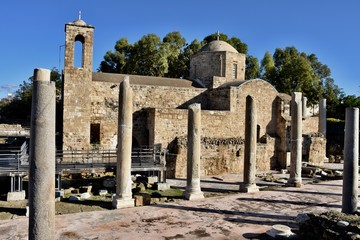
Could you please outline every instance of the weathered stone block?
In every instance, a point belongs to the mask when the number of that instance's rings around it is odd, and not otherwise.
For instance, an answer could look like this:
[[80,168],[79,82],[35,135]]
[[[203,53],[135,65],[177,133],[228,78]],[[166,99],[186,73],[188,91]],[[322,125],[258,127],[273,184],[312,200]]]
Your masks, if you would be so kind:
[[135,206],[139,206],[150,205],[151,203],[151,196],[148,194],[142,193],[144,194],[140,193],[134,196],[135,202]]
[[7,201],[14,201],[25,200],[25,190],[21,190],[23,191],[9,192],[7,194]]
[[159,183],[159,182],[155,184],[156,190],[162,191],[167,190],[171,189],[170,188],[170,184],[168,183]]
[[150,176],[146,178],[148,179],[147,180],[148,184],[153,184],[158,182],[158,176]]

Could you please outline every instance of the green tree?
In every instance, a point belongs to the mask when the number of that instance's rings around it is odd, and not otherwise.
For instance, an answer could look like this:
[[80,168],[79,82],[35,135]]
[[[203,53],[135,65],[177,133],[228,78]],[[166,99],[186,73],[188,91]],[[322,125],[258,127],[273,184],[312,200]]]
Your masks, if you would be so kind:
[[127,39],[126,38],[122,38],[116,42],[115,47],[115,52],[109,51],[108,50],[104,56],[104,60],[100,63],[100,66],[98,70],[105,72],[116,73],[128,73],[128,69],[127,62],[131,55],[132,50],[133,46],[129,44]]
[[[25,120],[29,121],[31,113],[32,94],[33,84],[32,86],[33,78],[34,77],[30,76],[27,81],[23,81],[23,83],[19,85],[19,89],[16,92],[13,100],[4,104],[0,107],[0,111],[1,121],[6,122],[15,122],[19,120],[22,122]],[[58,102],[60,102],[61,94],[61,89],[62,83],[61,76],[59,72],[56,68],[52,68],[50,76],[50,80],[55,82],[57,97]]]
[[[183,38],[179,32],[171,32],[166,35],[161,42],[160,38],[156,34],[150,34],[146,35],[141,39],[133,44],[130,44],[126,38],[122,38],[118,41],[116,43],[113,51],[107,51],[104,56],[103,60],[100,64],[98,71],[114,73],[135,74],[153,76],[162,76],[176,78],[189,78],[190,56],[198,52],[204,44],[217,39],[218,35],[217,33],[206,36],[201,43],[196,39],[189,44],[187,44],[185,38]],[[220,33],[220,39],[226,41],[241,53],[247,54],[247,45],[240,40],[239,38],[233,37],[229,39],[226,34]]]
[[183,38],[179,32],[171,32],[164,37],[163,42],[163,48],[165,51],[165,55],[167,56],[168,68],[168,72],[164,75],[167,77],[178,78],[183,77],[183,74],[181,70],[186,66],[184,61],[182,61],[181,57],[180,57],[186,44],[186,42],[185,38]]
[[179,73],[179,75],[183,78],[187,79],[189,78],[190,60],[191,56],[195,54],[200,50],[202,46],[200,42],[196,39],[191,42],[191,43],[186,45],[183,51],[180,55],[179,58],[180,63],[181,61],[181,68],[178,69]]
[[360,96],[350,95],[349,95],[342,97],[340,100],[340,104],[338,108],[337,109],[337,113],[336,118],[340,119],[345,120],[345,116],[346,108],[349,107],[353,107],[360,108]]
[[243,43],[239,38],[233,37],[231,38],[227,41],[230,45],[231,45],[240,53],[247,54],[248,52],[248,48],[247,44]]
[[179,32],[171,32],[164,37],[162,42],[156,34],[148,34],[144,36],[138,41],[131,45],[126,38],[122,38],[115,43],[114,51],[107,51],[102,62],[100,64],[98,71],[116,73],[135,74],[140,75],[173,77],[175,78],[183,76],[184,63],[181,58],[186,41]]
[[[277,48],[273,56],[274,66],[272,68],[272,61],[267,52],[262,61],[262,73],[266,80],[273,84],[278,91],[290,94],[295,91],[302,92],[307,97],[310,104],[316,103],[323,95],[323,88],[320,76],[320,67],[318,72],[314,70],[312,64],[317,63],[322,64],[317,61],[317,59],[312,62],[305,53],[300,52],[294,47],[288,47],[284,49]],[[311,59],[315,59],[313,54]]]
[[260,69],[259,62],[257,58],[250,55],[248,55],[246,59],[246,64],[245,79],[255,79],[260,77]]
[[267,51],[264,56],[261,62],[260,67],[260,77],[265,80],[270,81],[268,82],[273,83],[271,82],[274,78],[275,72],[275,65],[273,57],[269,51]]
[[134,44],[129,58],[127,64],[129,65],[127,72],[130,74],[144,75],[151,76],[164,76],[168,71],[168,65],[166,52],[166,48],[162,44],[161,40],[157,35],[153,34],[149,34],[142,37],[139,41]]
[[341,112],[345,109],[342,109],[342,99],[344,99],[345,95],[342,89],[338,87],[335,83],[334,79],[329,77],[325,79],[324,84],[324,96],[327,100],[327,117],[330,118],[344,119],[344,114]]

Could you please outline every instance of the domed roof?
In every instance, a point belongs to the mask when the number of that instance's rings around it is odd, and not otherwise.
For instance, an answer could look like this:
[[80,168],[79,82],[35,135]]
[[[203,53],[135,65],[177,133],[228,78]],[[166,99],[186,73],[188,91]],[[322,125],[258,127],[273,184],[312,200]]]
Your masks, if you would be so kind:
[[203,47],[202,47],[200,51],[202,52],[207,51],[217,52],[218,51],[224,51],[238,53],[238,51],[232,46],[228,43],[224,41],[219,40],[215,40],[207,44]]
[[86,26],[87,25],[86,22],[81,19],[79,19],[73,22],[75,25],[83,26]]

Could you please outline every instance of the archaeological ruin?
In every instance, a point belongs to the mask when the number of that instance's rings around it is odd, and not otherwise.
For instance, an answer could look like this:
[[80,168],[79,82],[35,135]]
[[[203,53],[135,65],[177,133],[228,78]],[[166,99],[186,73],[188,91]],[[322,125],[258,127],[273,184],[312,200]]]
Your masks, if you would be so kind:
[[[160,146],[169,153],[166,158],[167,177],[185,177],[187,169],[187,133],[188,107],[195,103],[201,104],[201,176],[230,173],[242,173],[244,166],[245,115],[246,97],[251,96],[254,100],[257,110],[256,143],[257,147],[256,162],[257,170],[261,171],[284,168],[290,164],[291,136],[291,123],[290,108],[291,96],[279,92],[269,83],[260,79],[245,79],[245,55],[237,52],[232,46],[223,41],[215,40],[203,47],[200,52],[192,56],[190,66],[190,79],[179,79],[132,75],[128,75],[133,93],[133,117],[132,146]],[[62,150],[116,149],[118,141],[117,129],[118,131],[119,86],[126,76],[122,74],[92,72],[94,33],[95,28],[81,19],[65,24],[65,61],[63,73],[63,107]],[[318,114],[318,107],[305,105],[302,116],[302,160],[321,166],[324,159],[326,147],[325,133],[320,132],[319,124],[325,116]],[[82,43],[82,67],[75,67],[75,41]]]

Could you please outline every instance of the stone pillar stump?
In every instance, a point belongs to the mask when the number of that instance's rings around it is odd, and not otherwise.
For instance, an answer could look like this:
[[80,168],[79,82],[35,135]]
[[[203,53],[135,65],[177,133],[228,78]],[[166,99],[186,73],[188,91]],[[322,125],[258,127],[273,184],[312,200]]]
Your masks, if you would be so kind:
[[342,202],[342,213],[354,213],[357,211],[358,195],[358,184],[359,176],[358,172],[359,156],[359,108],[346,108],[345,125],[344,155],[344,166],[343,179]]
[[196,103],[189,106],[188,115],[188,139],[187,162],[187,185],[185,193],[185,198],[189,200],[193,200],[200,199],[204,198],[203,192],[201,192],[200,181],[200,167],[201,145],[201,104]]
[[319,132],[323,134],[326,138],[326,129],[327,125],[326,118],[327,114],[326,105],[326,99],[321,99],[319,102]]
[[132,141],[132,124],[133,94],[132,90],[130,86],[129,78],[127,75],[120,85],[119,98],[118,127],[118,141],[117,160],[116,183],[116,195],[113,199],[112,204],[114,208],[123,208],[134,207],[134,200],[132,196],[131,163]]
[[260,190],[256,185],[256,161],[257,139],[257,119],[256,106],[253,97],[247,95],[246,100],[246,105],[245,128],[245,142],[244,165],[244,181],[240,185],[240,192],[256,192]]
[[289,186],[297,187],[301,187],[302,183],[301,171],[302,169],[302,92],[292,92],[291,109],[291,156],[290,173],[290,177],[287,184]]

